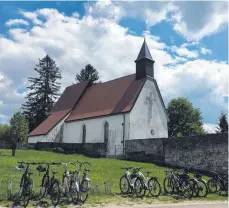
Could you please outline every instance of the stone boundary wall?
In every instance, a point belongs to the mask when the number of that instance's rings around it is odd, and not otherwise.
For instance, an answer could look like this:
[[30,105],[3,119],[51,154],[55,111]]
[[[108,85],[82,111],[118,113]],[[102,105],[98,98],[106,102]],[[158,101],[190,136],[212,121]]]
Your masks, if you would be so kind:
[[194,136],[174,138],[143,139],[125,141],[126,145],[126,159],[138,161],[144,161],[158,163],[172,167],[182,167],[205,172],[216,171],[222,173],[227,173],[228,169],[228,136],[227,132],[222,134],[213,134]]
[[62,143],[44,142],[39,142],[35,144],[34,149],[39,150],[44,150],[48,151],[52,150],[57,152],[68,153],[73,153],[82,154],[93,157],[105,157],[106,155],[106,145],[103,143],[87,143],[83,144],[79,143]]

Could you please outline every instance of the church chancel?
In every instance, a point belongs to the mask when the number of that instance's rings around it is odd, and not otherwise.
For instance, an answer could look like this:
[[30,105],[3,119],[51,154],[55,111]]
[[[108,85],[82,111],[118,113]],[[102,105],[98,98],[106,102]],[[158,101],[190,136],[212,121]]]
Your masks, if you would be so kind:
[[108,156],[117,155],[123,155],[125,150],[125,141],[137,139],[162,138],[168,137],[168,130],[167,126],[168,118],[163,100],[160,93],[157,83],[154,77],[154,61],[150,53],[149,49],[145,40],[144,41],[136,61],[136,73],[134,74],[122,77],[102,83],[91,85],[87,82],[72,85],[67,87],[54,106],[50,113],[49,117],[29,134],[29,143],[32,144],[39,142],[67,143],[71,144],[78,143],[106,143],[106,151]]

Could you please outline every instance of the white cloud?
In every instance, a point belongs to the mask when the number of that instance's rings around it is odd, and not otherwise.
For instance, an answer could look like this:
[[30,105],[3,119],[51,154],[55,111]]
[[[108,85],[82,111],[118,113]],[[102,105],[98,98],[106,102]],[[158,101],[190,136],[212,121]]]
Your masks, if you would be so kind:
[[212,51],[209,49],[205,48],[201,48],[201,52],[203,55],[212,54]]
[[228,21],[228,3],[220,1],[214,2],[204,1],[200,2],[196,1],[173,1],[169,2],[163,1],[124,1],[115,2],[108,0],[104,1],[98,1],[95,3],[87,3],[86,5],[87,13],[95,17],[103,17],[112,19],[116,21],[119,21],[125,17],[136,18],[140,19],[146,23],[147,29],[152,26],[157,24],[163,21],[169,21],[173,26],[174,30],[183,35],[186,39],[190,41],[194,40],[197,41],[204,37],[215,33],[225,26]]
[[22,10],[19,10],[19,13],[24,17],[32,21],[34,25],[35,24],[37,25],[41,25],[44,23],[42,21],[38,19],[38,15],[34,12],[30,12]]
[[29,25],[29,23],[23,19],[11,19],[9,20],[4,24],[8,26],[17,25]]
[[218,2],[210,2],[206,1],[198,2],[176,2],[177,9],[171,19],[174,25],[174,30],[180,33],[189,40],[199,40],[206,36],[211,35],[219,31],[225,26],[228,21],[228,2],[216,1]]
[[213,134],[216,133],[217,127],[217,125],[215,124],[204,124],[203,126],[204,130],[208,132],[209,134]]
[[[129,74],[135,73],[135,65],[134,61],[137,57],[143,41],[142,37],[129,34],[127,28],[121,26],[112,19],[94,18],[90,15],[80,18],[72,16],[70,17],[63,14],[54,9],[41,9],[29,13],[25,11],[21,14],[29,16],[32,21],[42,15],[43,19],[42,25],[35,25],[27,30],[18,28],[10,29],[12,40],[5,37],[0,37],[0,50],[5,52],[0,54],[0,100],[4,104],[0,106],[0,114],[7,116],[11,116],[21,105],[24,101],[24,94],[17,93],[17,89],[26,88],[27,77],[36,75],[33,69],[38,62],[38,58],[43,58],[47,53],[55,60],[57,65],[61,70],[63,78],[61,90],[74,82],[75,75],[88,63],[92,64],[98,70],[102,80],[105,81]],[[166,51],[167,47],[159,38],[148,34],[147,39],[147,43],[150,49],[152,56],[155,61],[155,75],[160,87],[163,96],[167,101],[172,98],[179,96],[190,96],[195,95],[195,99],[199,100],[211,108],[226,108],[222,98],[227,92],[228,65],[222,62],[201,60],[187,61],[190,56],[194,57],[193,51],[181,50],[186,47],[177,47],[179,56],[173,57]],[[181,62],[185,62],[183,65],[177,65]],[[167,64],[173,64],[169,67],[166,67]]]
[[182,47],[172,46],[171,49],[174,53],[175,52],[180,56],[190,58],[195,58],[199,56],[197,55],[199,55],[197,51],[191,51],[184,47]]

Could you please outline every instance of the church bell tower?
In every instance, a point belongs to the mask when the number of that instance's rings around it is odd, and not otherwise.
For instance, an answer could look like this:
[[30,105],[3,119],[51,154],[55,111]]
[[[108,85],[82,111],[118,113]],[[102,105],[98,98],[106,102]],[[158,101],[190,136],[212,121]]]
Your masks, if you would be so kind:
[[154,78],[154,63],[155,61],[153,60],[146,42],[144,38],[144,41],[138,56],[136,60],[135,59],[136,67],[136,80],[142,79],[143,78],[150,77]]

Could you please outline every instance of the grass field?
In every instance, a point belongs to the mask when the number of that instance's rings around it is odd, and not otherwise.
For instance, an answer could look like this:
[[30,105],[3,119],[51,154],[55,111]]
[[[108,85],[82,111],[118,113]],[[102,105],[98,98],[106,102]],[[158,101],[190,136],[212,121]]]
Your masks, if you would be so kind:
[[[57,153],[41,151],[29,150],[17,150],[15,158],[11,156],[11,150],[0,150],[0,204],[5,205],[11,203],[6,201],[7,197],[7,185],[9,180],[13,180],[13,190],[15,194],[18,190],[20,180],[22,173],[17,170],[16,171],[17,161],[34,162],[67,162],[72,161],[78,159],[78,160],[87,161],[91,163],[91,172],[89,172],[89,177],[91,178],[93,186],[98,185],[103,192],[104,190],[104,182],[108,181],[114,194],[115,195],[110,196],[104,194],[100,195],[91,195],[88,199],[87,204],[100,205],[104,203],[140,203],[165,202],[179,202],[183,200],[181,197],[179,200],[175,197],[169,196],[161,196],[155,199],[146,197],[144,199],[140,199],[128,197],[124,197],[118,194],[120,192],[119,187],[119,180],[123,173],[123,172],[120,168],[124,166],[129,166],[136,167],[141,166],[144,168],[142,170],[144,174],[148,170],[152,171],[151,175],[158,177],[162,187],[164,176],[164,168],[159,166],[148,163],[143,163],[112,159],[107,159],[89,158],[82,155],[72,154],[74,155],[57,154]],[[36,166],[31,167],[34,173],[32,177],[35,183],[35,192],[39,192],[39,186],[41,181],[42,175],[39,176],[39,174],[36,170]],[[228,198],[215,194],[213,195],[208,195],[205,199],[198,198],[192,200],[219,200],[224,201]],[[61,179],[63,172],[63,167],[52,166],[57,172],[57,177]],[[69,166],[69,170],[73,170],[76,168],[73,166]],[[203,178],[207,179],[206,177]]]

